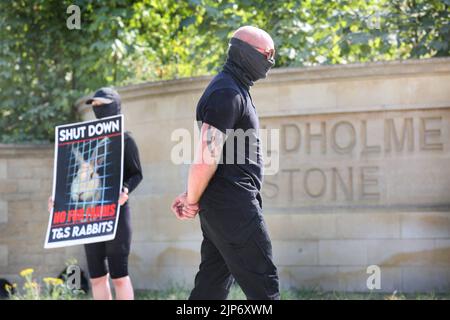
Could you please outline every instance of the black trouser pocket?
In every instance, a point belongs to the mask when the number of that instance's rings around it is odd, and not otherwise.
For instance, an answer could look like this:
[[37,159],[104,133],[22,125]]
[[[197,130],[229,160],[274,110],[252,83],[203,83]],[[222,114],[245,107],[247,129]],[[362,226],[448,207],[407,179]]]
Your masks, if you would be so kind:
[[260,221],[252,234],[246,242],[240,245],[233,245],[233,249],[238,257],[242,266],[249,271],[260,274],[276,274],[276,268],[272,260],[272,247],[270,239],[265,226],[264,221]]
[[235,259],[233,264],[230,268],[233,275],[249,299],[279,299],[279,283],[277,269],[272,260],[272,248],[270,239],[263,221],[261,222],[246,242],[241,245],[233,245],[232,248]]

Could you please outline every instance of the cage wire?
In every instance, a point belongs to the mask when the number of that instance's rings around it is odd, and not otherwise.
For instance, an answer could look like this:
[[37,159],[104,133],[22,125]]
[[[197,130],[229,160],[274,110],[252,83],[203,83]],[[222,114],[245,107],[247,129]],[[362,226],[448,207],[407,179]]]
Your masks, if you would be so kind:
[[[105,138],[94,139],[87,141],[79,142],[75,142],[71,145],[66,188],[69,201],[67,204],[68,210],[79,209],[83,208],[84,213],[84,217],[80,222],[87,222],[86,212],[86,208],[112,203],[112,200],[105,200],[105,191],[112,188],[105,185],[107,177],[112,175],[107,173],[107,167],[111,165],[110,156],[109,145],[112,141],[107,137]],[[77,176],[83,176],[83,179],[78,179],[79,186],[77,187],[78,194],[75,201],[71,188]],[[77,160],[76,155],[72,150],[77,150],[81,156],[84,162],[90,164],[81,168],[80,161]],[[83,200],[80,199],[85,192],[93,196]],[[91,164],[94,170],[89,174]],[[102,219],[103,213],[102,211],[98,219]]]

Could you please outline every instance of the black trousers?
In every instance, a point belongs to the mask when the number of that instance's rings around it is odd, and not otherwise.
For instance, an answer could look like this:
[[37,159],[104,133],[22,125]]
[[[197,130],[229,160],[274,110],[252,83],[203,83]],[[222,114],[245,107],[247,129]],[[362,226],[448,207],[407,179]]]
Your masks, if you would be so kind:
[[277,269],[272,260],[272,249],[271,242],[264,221],[262,220],[257,222],[257,226],[243,243],[232,244],[222,239],[214,233],[214,230],[209,230],[202,224],[203,237],[204,237],[201,247],[201,262],[198,273],[195,278],[195,286],[189,298],[191,300],[223,300],[227,298],[231,286],[234,280],[237,282],[249,300],[277,300],[280,298],[279,289],[279,282]]

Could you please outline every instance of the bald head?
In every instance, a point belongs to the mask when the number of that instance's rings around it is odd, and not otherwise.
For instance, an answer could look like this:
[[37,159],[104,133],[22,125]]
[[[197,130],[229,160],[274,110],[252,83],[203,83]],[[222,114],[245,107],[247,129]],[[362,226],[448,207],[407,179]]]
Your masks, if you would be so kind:
[[274,43],[270,35],[265,31],[261,29],[251,26],[243,26],[235,31],[232,37],[237,38],[255,47],[265,50],[274,50]]
[[224,70],[233,75],[248,89],[257,80],[265,78],[268,72],[275,65],[275,55],[274,42],[268,33],[261,29],[250,26],[243,26],[234,32],[229,44],[228,55],[227,60],[224,66]]

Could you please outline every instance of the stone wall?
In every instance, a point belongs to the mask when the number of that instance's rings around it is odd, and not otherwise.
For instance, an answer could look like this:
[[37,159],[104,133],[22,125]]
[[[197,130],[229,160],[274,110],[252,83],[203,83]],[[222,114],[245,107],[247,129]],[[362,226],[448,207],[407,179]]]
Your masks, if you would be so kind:
[[[279,168],[274,175],[266,175],[263,189],[265,214],[273,242],[275,261],[279,268],[282,287],[317,288],[328,290],[367,291],[367,266],[378,265],[381,269],[381,291],[445,291],[450,289],[450,99],[450,58],[428,60],[273,70],[268,79],[256,84],[251,91],[263,128],[279,130],[279,149],[271,150],[270,159],[274,161],[279,154]],[[173,130],[184,128],[193,134],[196,103],[211,77],[193,78],[149,83],[121,88],[126,129],[131,131],[139,146],[144,173],[144,181],[131,196],[133,236],[130,270],[136,287],[157,289],[176,284],[191,286],[200,260],[199,254],[201,239],[198,220],[186,222],[176,220],[169,209],[172,199],[185,188],[188,165],[176,165],[171,160],[172,149],[179,141]],[[44,250],[42,246],[48,215],[45,209],[46,198],[51,188],[52,152],[50,148],[16,148],[12,146],[0,148],[0,275],[16,274],[22,266],[39,265],[39,272],[53,272],[67,256],[74,255],[84,264],[80,247]],[[94,117],[82,100],[79,109],[85,119]]]
[[70,247],[52,250],[47,250],[43,248],[49,215],[47,209],[47,199],[51,194],[53,171],[53,146],[13,145],[0,145],[0,278],[5,278],[11,281],[20,282],[19,271],[28,268],[33,268],[37,277],[56,276],[65,268],[65,262],[72,258],[77,259],[81,266],[86,267],[82,247]]

